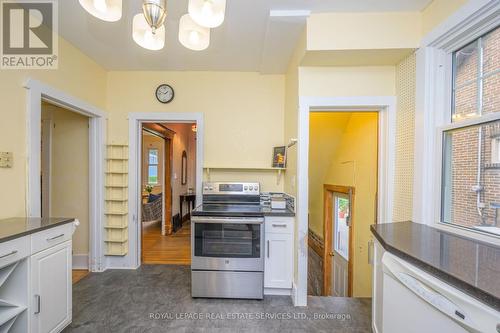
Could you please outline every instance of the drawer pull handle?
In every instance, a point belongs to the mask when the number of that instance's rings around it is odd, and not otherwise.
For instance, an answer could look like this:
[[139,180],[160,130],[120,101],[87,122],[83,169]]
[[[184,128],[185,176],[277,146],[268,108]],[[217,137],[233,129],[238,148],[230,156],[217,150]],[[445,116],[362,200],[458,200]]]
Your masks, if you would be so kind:
[[47,241],[51,241],[62,237],[65,235],[64,233],[50,238],[47,238]]
[[35,295],[35,296],[37,300],[37,310],[33,313],[35,314],[39,314],[41,310],[41,299],[40,295]]
[[287,225],[283,223],[284,224],[272,224],[273,227],[278,227],[283,228],[287,226]]
[[15,250],[10,253],[0,256],[0,260],[1,259],[8,257],[17,253],[19,252],[16,250]]
[[271,257],[270,256],[270,242],[268,239],[267,244],[267,258]]

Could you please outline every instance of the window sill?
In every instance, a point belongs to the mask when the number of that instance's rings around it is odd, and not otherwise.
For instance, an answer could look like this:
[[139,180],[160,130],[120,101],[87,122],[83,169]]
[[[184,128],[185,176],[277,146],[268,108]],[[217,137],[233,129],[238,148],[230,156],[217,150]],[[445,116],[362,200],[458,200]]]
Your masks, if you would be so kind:
[[431,226],[446,232],[455,234],[461,236],[470,238],[490,244],[497,246],[500,246],[500,236],[490,233],[479,230],[464,227],[457,225],[452,225],[440,222],[432,224]]
[[485,165],[485,169],[500,169],[500,163],[488,163],[486,164]]

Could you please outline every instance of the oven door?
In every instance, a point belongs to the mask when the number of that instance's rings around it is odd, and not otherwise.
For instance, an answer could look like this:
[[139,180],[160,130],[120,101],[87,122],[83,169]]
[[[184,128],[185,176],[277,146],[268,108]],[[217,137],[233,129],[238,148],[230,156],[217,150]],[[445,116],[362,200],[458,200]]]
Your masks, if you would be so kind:
[[264,233],[264,218],[230,218],[200,217],[192,216],[192,270],[199,270],[253,271],[263,271],[264,263],[263,255]]

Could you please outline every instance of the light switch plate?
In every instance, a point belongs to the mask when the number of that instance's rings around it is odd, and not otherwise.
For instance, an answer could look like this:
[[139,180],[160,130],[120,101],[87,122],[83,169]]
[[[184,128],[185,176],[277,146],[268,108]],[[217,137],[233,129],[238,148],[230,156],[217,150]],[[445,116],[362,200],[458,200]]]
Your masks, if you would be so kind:
[[12,168],[13,153],[11,152],[0,152],[0,168]]

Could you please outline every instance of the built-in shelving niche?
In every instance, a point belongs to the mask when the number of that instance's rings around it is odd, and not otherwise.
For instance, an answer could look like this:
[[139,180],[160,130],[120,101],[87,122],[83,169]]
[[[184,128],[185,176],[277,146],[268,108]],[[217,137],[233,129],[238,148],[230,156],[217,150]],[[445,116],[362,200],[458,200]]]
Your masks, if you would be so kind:
[[28,305],[28,288],[25,287],[28,285],[28,259],[24,259],[4,267],[0,268],[0,333],[24,333],[28,331],[28,315],[27,311]]
[[123,144],[109,144],[107,148],[106,183],[105,189],[106,199],[105,209],[106,217],[106,235],[105,239],[106,245],[106,255],[115,256],[122,256],[127,254],[128,250],[128,195],[128,146]]

